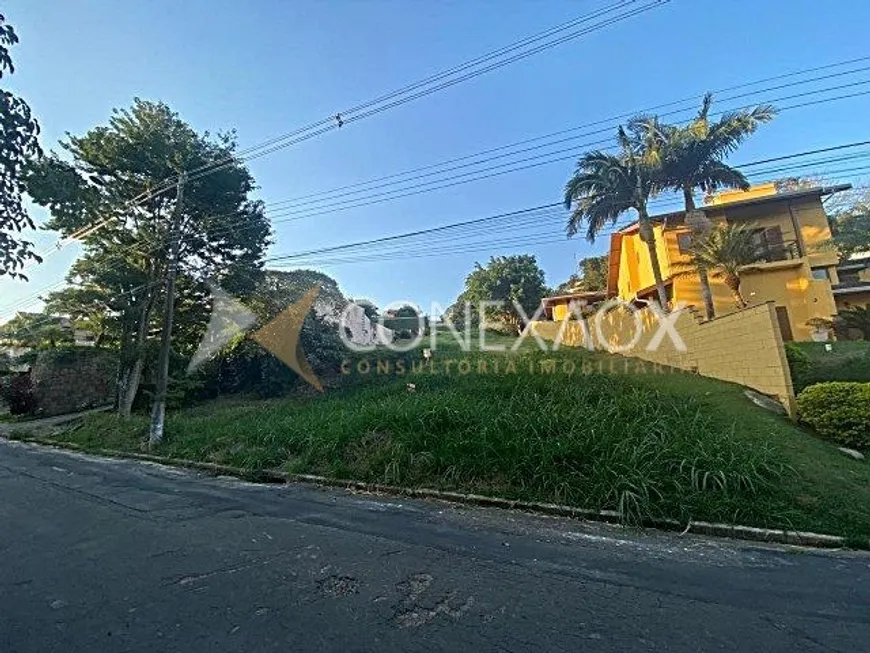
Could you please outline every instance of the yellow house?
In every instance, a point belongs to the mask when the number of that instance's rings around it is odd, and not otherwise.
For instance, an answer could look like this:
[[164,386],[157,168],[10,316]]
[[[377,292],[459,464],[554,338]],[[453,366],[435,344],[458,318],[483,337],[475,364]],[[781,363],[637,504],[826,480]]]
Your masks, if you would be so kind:
[[545,320],[558,321],[562,321],[570,314],[575,314],[578,308],[582,310],[584,307],[593,305],[606,299],[606,293],[602,291],[585,291],[577,289],[572,289],[569,293],[546,297],[542,299],[542,306]]
[[[839,284],[838,257],[834,249],[825,245],[832,237],[822,199],[834,193],[849,189],[850,185],[807,188],[788,188],[771,183],[754,187],[747,191],[729,191],[712,196],[700,210],[713,226],[736,223],[746,224],[752,228],[761,253],[761,261],[743,268],[741,272],[741,292],[750,305],[773,300],[784,340],[810,340],[814,329],[806,323],[813,318],[831,318],[838,312],[833,289]],[[691,262],[687,252],[691,244],[692,232],[684,211],[653,217],[657,255],[671,304],[682,302],[704,310],[697,275],[676,275],[678,265]],[[647,245],[640,240],[637,223],[612,235],[610,245],[608,294],[629,301],[654,298],[656,292]],[[736,312],[737,307],[729,290],[722,281],[710,278],[716,316]]]
[[837,269],[838,282],[832,287],[838,311],[858,307],[865,307],[870,306],[870,252],[854,256],[841,262]]

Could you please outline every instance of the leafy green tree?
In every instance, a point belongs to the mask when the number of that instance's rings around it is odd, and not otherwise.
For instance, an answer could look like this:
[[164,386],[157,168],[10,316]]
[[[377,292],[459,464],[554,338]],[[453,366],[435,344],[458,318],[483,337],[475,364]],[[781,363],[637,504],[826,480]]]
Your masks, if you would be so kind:
[[847,199],[845,205],[841,204],[839,208],[835,209],[829,219],[833,235],[833,244],[844,259],[857,252],[870,251],[870,192],[865,191],[859,195],[853,195]]
[[527,316],[531,317],[540,305],[542,299],[547,293],[544,271],[538,266],[535,256],[531,255],[493,256],[485,267],[476,262],[475,269],[466,277],[465,288],[457,303],[470,302],[474,307],[485,301],[500,302],[500,305],[486,308],[486,317],[520,333],[525,326],[522,314],[517,308],[518,305]]
[[637,213],[640,237],[648,249],[659,302],[663,309],[667,307],[668,301],[657,253],[654,231],[648,211],[648,201],[656,190],[661,170],[661,163],[654,151],[635,147],[635,143],[624,128],[620,127],[617,134],[621,151],[616,155],[598,151],[589,152],[580,159],[573,176],[566,185],[564,193],[564,204],[572,212],[565,227],[569,237],[575,235],[585,223],[587,240],[592,242],[604,228],[615,224],[620,216],[633,209]]
[[716,227],[702,237],[694,239],[690,251],[693,262],[675,266],[675,275],[696,274],[698,267],[703,266],[714,279],[721,279],[729,289],[738,308],[744,308],[747,304],[740,290],[741,282],[740,273],[742,267],[760,260],[757,244],[753,241],[751,229],[745,225],[740,224]]
[[[0,87],[0,276],[7,275],[27,279],[19,270],[28,260],[41,261],[40,257],[33,251],[31,242],[19,238],[17,234],[25,228],[34,228],[34,224],[24,207],[22,200],[24,188],[24,171],[30,160],[42,154],[37,139],[39,128],[37,121],[32,117],[30,108],[25,101]],[[6,74],[15,73],[9,48],[19,42],[13,27],[5,22],[4,16],[0,13],[0,79]]]
[[45,310],[49,314],[69,316],[75,327],[93,334],[96,346],[118,347],[119,320],[118,316],[122,311],[122,307],[107,300],[107,292],[92,286],[70,286],[59,291],[51,293],[46,299]]
[[35,349],[54,348],[61,344],[71,344],[74,340],[74,335],[72,327],[68,320],[54,315],[42,313],[19,312],[15,316],[0,327],[0,343],[6,346]]
[[607,287],[608,273],[608,255],[593,257],[582,258],[578,263],[578,273],[573,275],[565,282],[554,290],[559,293],[567,293],[573,290],[582,291],[605,291]]
[[234,135],[198,134],[165,104],[136,99],[129,109],[114,110],[108,124],[96,127],[81,136],[70,136],[61,145],[67,155],[64,160],[54,154],[40,160],[28,177],[27,189],[36,202],[52,211],[47,227],[82,240],[86,254],[74,264],[67,278],[70,285],[87,291],[89,306],[109,313],[121,354],[118,408],[122,415],[129,414],[159,330],[157,318],[162,299],[171,235],[168,229],[176,203],[172,183],[180,170],[194,171],[185,185],[181,216],[179,264],[181,273],[176,290],[177,302],[173,352],[192,351],[208,319],[203,307],[209,297],[205,282],[210,279],[232,294],[240,295],[256,287],[262,274],[262,258],[269,241],[269,226],[261,203],[249,199],[255,181],[236,154]]
[[373,322],[378,320],[379,316],[379,309],[373,302],[367,299],[352,300],[363,309],[365,315]]
[[[340,362],[346,351],[338,333],[338,325],[328,320],[326,314],[338,315],[347,303],[334,279],[322,273],[305,269],[286,271],[267,270],[256,289],[239,300],[259,318],[257,328],[274,318],[315,286],[321,288],[314,308],[306,317],[300,333],[299,346],[305,358],[318,376],[326,380],[338,371]],[[215,393],[255,392],[263,396],[279,396],[300,384],[297,375],[271,354],[249,338],[242,335],[235,339],[209,364],[205,366],[200,374],[204,384],[212,388]]]
[[[710,224],[703,213],[696,212],[695,193],[698,189],[708,194],[723,188],[749,189],[750,184],[742,172],[725,163],[724,159],[734,152],[744,140],[762,124],[770,121],[776,116],[776,109],[770,105],[761,105],[751,109],[724,113],[718,120],[712,121],[709,116],[713,97],[711,93],[706,93],[696,118],[684,125],[663,124],[655,117],[637,117],[632,122],[632,132],[636,137],[636,143],[641,149],[654,152],[662,164],[659,183],[663,190],[674,190],[683,194],[687,220],[697,238],[703,238],[710,229]],[[697,270],[707,318],[712,319],[715,314],[707,270],[699,263]]]
[[420,311],[415,307],[409,304],[405,304],[396,309],[392,312],[394,317],[399,318],[416,318],[420,315]]

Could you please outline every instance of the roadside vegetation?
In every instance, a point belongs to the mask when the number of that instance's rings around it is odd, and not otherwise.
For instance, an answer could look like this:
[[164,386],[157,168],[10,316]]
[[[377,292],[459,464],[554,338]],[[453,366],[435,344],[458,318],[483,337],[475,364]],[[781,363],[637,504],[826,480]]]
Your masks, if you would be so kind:
[[[805,371],[798,373],[798,377],[795,381],[795,390],[798,391],[810,385],[827,381],[851,381],[870,382],[870,342],[863,340],[839,340],[833,343],[815,342],[807,342],[789,343],[789,348],[795,348],[806,354],[808,361]],[[826,344],[831,345],[831,352],[825,349]]]
[[[106,113],[106,121],[58,143],[64,154],[42,153],[28,105],[7,92],[0,95],[0,108],[20,135],[4,159],[9,172],[0,201],[0,275],[22,276],[25,264],[41,260],[20,232],[33,226],[23,203],[24,192],[50,215],[44,226],[82,244],[82,256],[70,267],[66,286],[48,293],[43,313],[21,313],[0,328],[0,344],[38,360],[66,356],[79,331],[90,335],[89,350],[114,354],[117,385],[98,399],[115,404],[116,414],[99,414],[45,437],[95,450],[141,451],[256,470],[272,468],[381,483],[427,486],[618,511],[627,524],[653,519],[704,520],[819,531],[847,536],[866,545],[870,537],[870,465],[840,455],[835,446],[748,402],[741,387],[580,349],[543,354],[528,344],[517,353],[464,352],[442,340],[433,361],[437,374],[421,366],[421,348],[400,356],[382,351],[341,364],[345,351],[328,311],[309,313],[299,332],[299,344],[328,392],[316,396],[290,368],[239,332],[193,374],[187,374],[218,301],[214,285],[245,305],[255,328],[268,324],[317,284],[323,304],[339,309],[348,303],[335,280],[315,270],[266,270],[271,228],[264,204],[255,198],[256,182],[232,133],[198,133],[165,103],[140,100]],[[696,194],[750,186],[745,175],[725,162],[741,143],[777,113],[766,105],[710,117],[712,97],[707,95],[695,117],[685,125],[669,125],[652,116],[635,118],[617,131],[618,150],[584,153],[565,187],[566,233],[596,240],[630,213],[649,252],[659,302],[668,305],[648,202],[665,193],[682,194],[697,253],[691,274],[699,276],[708,318],[714,316],[707,279],[725,273],[740,305],[737,247],[695,210]],[[515,335],[551,292],[535,255],[491,256],[485,265],[476,264],[446,319],[462,328],[496,326]],[[833,355],[816,346],[788,349],[799,388],[827,380],[870,381],[868,350],[836,343]],[[23,359],[8,363],[0,393],[14,414],[43,415]],[[838,250],[844,255],[866,247],[866,202],[836,216]],[[588,257],[560,291],[606,289],[607,257]],[[384,312],[402,343],[414,337],[419,324],[415,306]],[[169,404],[166,439],[149,447],[147,409]],[[13,72],[8,49],[18,39],[0,15],[0,77]],[[379,315],[374,303],[358,301],[368,318]],[[514,339],[489,333],[491,344],[511,344]],[[849,325],[860,330],[867,320],[856,312]],[[89,387],[83,374],[76,385]]]
[[[391,374],[377,374],[373,360],[366,375],[359,361],[352,362],[342,385],[322,395],[270,400],[214,402],[170,414],[166,440],[155,453],[172,457],[233,465],[249,470],[272,468],[389,484],[430,487],[568,504],[585,508],[618,510],[628,524],[659,518],[706,520],[833,533],[865,545],[870,537],[870,467],[845,457],[833,446],[806,433],[786,419],[753,406],[737,386],[616,356],[579,350],[539,353],[529,340],[519,352],[462,352],[442,337],[436,353],[434,368],[408,374],[420,353],[391,359]],[[89,448],[136,452],[146,450],[148,420],[136,414],[129,421],[104,413],[90,417],[74,429],[50,437]],[[487,344],[510,343],[513,339],[487,333]],[[404,376],[395,374],[398,359],[406,365]]]
[[[797,343],[788,343],[786,348],[796,393],[813,384],[832,381],[870,382],[870,341],[844,341],[826,343],[807,342]],[[831,351],[827,351],[826,345],[831,346]]]

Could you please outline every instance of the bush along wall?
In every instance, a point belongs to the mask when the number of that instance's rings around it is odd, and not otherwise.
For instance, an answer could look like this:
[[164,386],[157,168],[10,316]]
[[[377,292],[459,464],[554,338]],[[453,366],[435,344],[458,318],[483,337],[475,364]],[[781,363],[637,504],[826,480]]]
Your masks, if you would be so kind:
[[825,382],[806,387],[797,397],[799,419],[813,428],[821,435],[845,446],[865,451],[870,451],[870,383],[848,382]]

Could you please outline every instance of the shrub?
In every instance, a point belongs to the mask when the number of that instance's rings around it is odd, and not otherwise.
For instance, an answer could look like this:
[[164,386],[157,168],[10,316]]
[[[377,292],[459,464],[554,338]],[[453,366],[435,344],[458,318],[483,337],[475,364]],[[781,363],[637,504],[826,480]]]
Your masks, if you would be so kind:
[[14,415],[23,415],[32,414],[36,412],[37,405],[34,397],[31,379],[29,374],[19,374],[10,380],[8,387],[4,388],[5,398],[9,405],[10,413]]
[[796,388],[802,387],[802,380],[806,378],[811,368],[811,358],[806,352],[797,345],[793,343],[785,343],[785,352],[793,383]]
[[861,449],[870,449],[870,383],[848,382],[827,382],[813,385],[803,390],[797,397],[799,417],[802,421],[811,426],[821,435],[840,444]]

